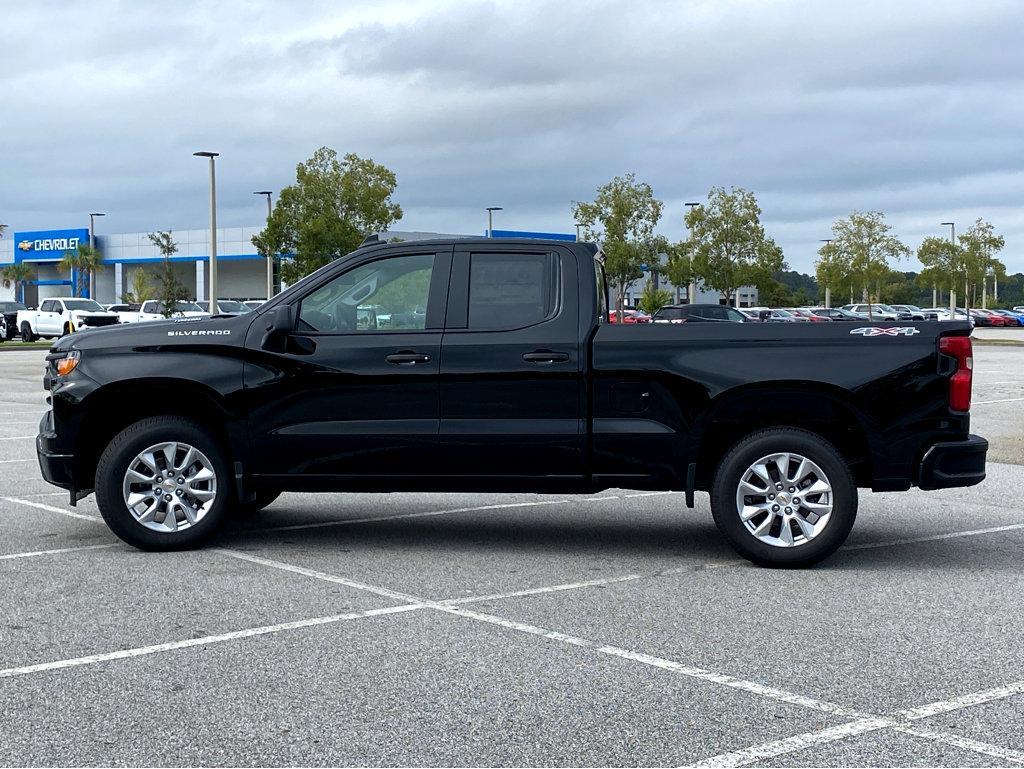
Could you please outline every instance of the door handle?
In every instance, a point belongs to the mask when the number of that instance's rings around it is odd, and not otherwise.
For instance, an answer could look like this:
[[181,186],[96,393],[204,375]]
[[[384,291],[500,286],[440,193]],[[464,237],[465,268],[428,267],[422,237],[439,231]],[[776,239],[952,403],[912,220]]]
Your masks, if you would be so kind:
[[431,359],[430,355],[410,352],[402,352],[386,356],[385,360],[389,363],[397,365],[412,366],[418,363],[428,363]]
[[545,351],[542,350],[523,354],[522,359],[527,362],[542,364],[549,364],[557,362],[567,362],[570,358],[569,353]]

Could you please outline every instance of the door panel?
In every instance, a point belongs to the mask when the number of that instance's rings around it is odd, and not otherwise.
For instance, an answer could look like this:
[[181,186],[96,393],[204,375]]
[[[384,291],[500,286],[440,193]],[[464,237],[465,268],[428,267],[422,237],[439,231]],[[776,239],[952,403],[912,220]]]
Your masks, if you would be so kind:
[[546,252],[534,247],[468,245],[456,247],[447,322],[441,352],[441,449],[449,474],[477,476],[580,476],[584,474],[584,389],[578,327],[577,267],[572,252],[556,249]]
[[[297,330],[278,351],[255,350],[246,367],[256,474],[347,478],[377,475],[419,475],[431,473],[435,466],[439,417],[439,367],[443,319],[451,260],[450,253],[389,253],[383,258],[356,261],[310,289],[298,304]],[[259,348],[264,324],[256,322],[251,329],[246,347]]]

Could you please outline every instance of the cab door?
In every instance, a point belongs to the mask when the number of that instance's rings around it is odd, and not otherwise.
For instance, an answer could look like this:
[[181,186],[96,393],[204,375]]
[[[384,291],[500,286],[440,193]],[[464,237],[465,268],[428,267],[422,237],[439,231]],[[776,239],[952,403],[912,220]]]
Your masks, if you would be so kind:
[[253,322],[245,345],[253,351],[244,369],[256,475],[361,482],[369,477],[429,475],[435,466],[439,416],[439,367],[442,331],[451,259],[449,247],[388,251],[351,259],[340,269],[315,282],[295,303],[296,327],[281,347],[266,351],[261,343],[265,323]]
[[577,265],[574,252],[554,246],[491,243],[486,240],[455,246],[447,319],[441,353],[440,446],[448,475],[509,480],[520,478],[562,480],[581,479],[584,475],[585,421],[583,364],[580,339]]
[[61,320],[62,316],[62,305],[56,300],[51,299],[43,302],[37,315],[36,330],[36,334],[48,336],[61,333],[63,329]]

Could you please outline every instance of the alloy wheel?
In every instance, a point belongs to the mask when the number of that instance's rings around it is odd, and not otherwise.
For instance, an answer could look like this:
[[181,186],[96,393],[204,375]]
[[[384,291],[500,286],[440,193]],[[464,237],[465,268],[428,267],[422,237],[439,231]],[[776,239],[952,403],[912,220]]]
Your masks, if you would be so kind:
[[160,532],[175,532],[187,529],[201,521],[213,506],[217,493],[217,477],[212,463],[203,453],[191,445],[180,442],[162,442],[154,445],[138,453],[128,465],[123,481],[123,496],[125,505],[136,521],[147,528]]
[[736,506],[738,515],[749,533],[765,544],[776,547],[796,547],[808,543],[820,534],[827,525],[831,516],[834,502],[831,483],[821,468],[808,458],[796,453],[781,452],[765,456],[752,463],[741,476],[736,493]]

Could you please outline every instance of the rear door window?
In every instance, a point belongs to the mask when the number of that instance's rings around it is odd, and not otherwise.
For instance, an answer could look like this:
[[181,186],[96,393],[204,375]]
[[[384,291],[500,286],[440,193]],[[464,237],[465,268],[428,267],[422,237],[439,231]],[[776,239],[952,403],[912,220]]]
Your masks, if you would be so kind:
[[552,253],[472,253],[470,262],[468,327],[472,330],[509,330],[531,326],[553,317],[557,312],[559,304],[559,257]]

